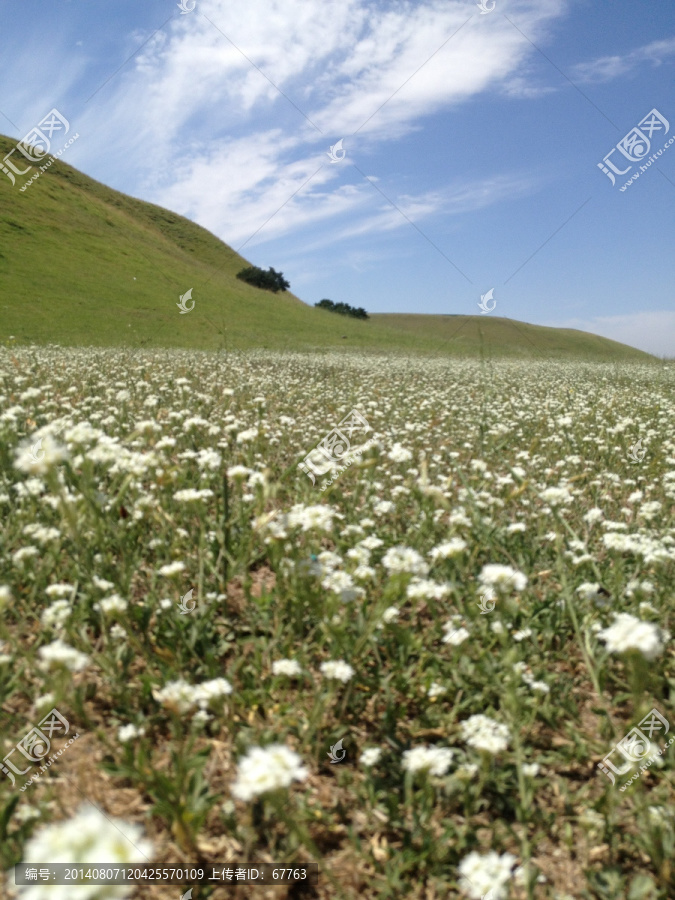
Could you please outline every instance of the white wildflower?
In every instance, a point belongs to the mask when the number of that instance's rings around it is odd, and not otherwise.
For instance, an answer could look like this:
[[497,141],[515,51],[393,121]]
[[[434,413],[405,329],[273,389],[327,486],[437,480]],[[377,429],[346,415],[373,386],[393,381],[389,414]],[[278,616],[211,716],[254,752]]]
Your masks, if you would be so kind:
[[405,462],[410,461],[413,457],[412,452],[403,447],[400,443],[395,443],[387,455],[388,458],[395,462]]
[[443,638],[443,643],[450,644],[453,646],[459,646],[470,636],[470,632],[464,627],[457,628],[453,623],[449,622],[444,625],[445,635]]
[[[121,819],[108,816],[89,803],[84,803],[72,818],[45,826],[30,838],[25,847],[23,862],[30,866],[39,866],[47,861],[63,863],[69,866],[76,866],[96,864],[147,864],[154,856],[154,847],[145,837],[141,827]],[[19,896],[23,900],[57,900],[57,895],[64,899],[76,896],[85,900],[101,900],[111,898],[129,898],[134,886],[123,885],[102,887],[94,885],[60,889],[47,885],[38,884],[21,886]]]
[[467,547],[467,542],[459,538],[453,538],[432,548],[428,555],[435,561],[452,557],[464,551]]
[[463,737],[467,744],[476,749],[486,751],[494,755],[506,749],[510,738],[510,733],[508,727],[482,714],[476,714],[461,723]]
[[41,622],[46,627],[51,627],[57,629],[61,629],[66,620],[72,615],[72,608],[70,604],[67,600],[58,600],[45,610],[44,610],[41,616]]
[[633,650],[640,652],[647,660],[652,661],[663,653],[663,634],[659,627],[651,623],[642,621],[627,613],[616,614],[614,623],[605,629],[598,632],[598,637],[605,642],[607,649],[610,653],[623,653]]
[[105,598],[94,604],[94,609],[106,614],[115,613],[119,613],[124,612],[128,606],[128,602],[117,594],[114,594],[109,597]]
[[437,682],[433,682],[427,691],[427,696],[432,699],[436,698],[446,692],[446,688]]
[[512,591],[516,592],[520,592],[524,590],[528,582],[527,577],[521,572],[507,565],[495,564],[488,564],[483,567],[479,577],[479,581],[482,587],[491,588],[497,592],[504,593]]
[[369,748],[364,750],[359,759],[360,763],[365,766],[368,767],[375,765],[380,759],[382,755],[382,750],[379,748]]
[[45,434],[39,440],[31,439],[29,443],[22,445],[16,452],[15,467],[21,471],[33,475],[44,475],[51,469],[68,458],[67,448],[55,441],[51,434]]
[[138,727],[130,723],[119,727],[117,734],[120,743],[126,743],[145,734],[145,729],[142,727]]
[[186,567],[182,561],[177,561],[163,565],[158,571],[159,574],[168,577],[176,575],[184,571]]
[[300,665],[296,660],[288,659],[282,659],[272,662],[272,673],[275,675],[283,675],[291,677],[299,675],[302,673],[302,669]]
[[505,900],[508,896],[508,884],[512,877],[513,866],[516,862],[516,857],[509,853],[501,855],[491,851],[484,855],[474,852],[469,853],[461,862],[458,868],[461,879],[459,885],[463,893],[472,900],[483,900],[486,896],[492,900]]
[[404,752],[402,759],[403,767],[411,773],[426,771],[435,776],[444,776],[449,768],[454,754],[452,750],[448,748],[426,746],[422,745]]
[[179,490],[174,495],[174,499],[180,502],[185,502],[196,501],[210,498],[215,495],[211,489],[201,489],[201,490],[189,488],[187,489]]
[[428,566],[418,552],[413,549],[402,546],[398,546],[388,550],[382,559],[382,563],[387,570],[392,574],[403,573],[409,573],[417,575],[426,575],[428,571]]
[[248,801],[267,792],[289,787],[293,780],[303,781],[309,774],[298,754],[281,744],[274,744],[267,747],[252,747],[239,762],[236,780],[232,787],[232,794],[239,800]]
[[85,668],[89,662],[89,657],[58,639],[50,644],[39,648],[38,653],[41,659],[40,668],[44,671],[48,671],[59,666],[63,666],[72,672],[78,672]]
[[253,441],[258,436],[259,432],[258,427],[253,427],[237,434],[236,439],[237,444],[244,444]]
[[356,672],[351,666],[342,660],[335,661],[327,661],[321,664],[320,671],[326,678],[338,680],[344,683],[348,682]]

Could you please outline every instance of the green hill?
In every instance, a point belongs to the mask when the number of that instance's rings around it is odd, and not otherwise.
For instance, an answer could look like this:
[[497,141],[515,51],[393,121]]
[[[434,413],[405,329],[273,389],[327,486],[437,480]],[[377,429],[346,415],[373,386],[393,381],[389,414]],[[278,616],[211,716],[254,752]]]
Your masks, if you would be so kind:
[[[300,350],[338,348],[376,351],[526,357],[567,357],[646,361],[654,358],[643,352],[584,332],[546,328],[491,316],[375,315],[364,322],[307,306],[291,293],[271,294],[236,280],[236,273],[250,263],[211,233],[179,215],[112,190],[58,160],[22,193],[19,189],[31,175],[17,176],[15,187],[0,171],[0,335],[5,341],[11,334],[18,343],[55,343],[71,345],[248,349],[253,347]],[[179,297],[191,288],[195,307],[189,314],[179,314]],[[15,144],[15,140],[0,136],[0,160]]]

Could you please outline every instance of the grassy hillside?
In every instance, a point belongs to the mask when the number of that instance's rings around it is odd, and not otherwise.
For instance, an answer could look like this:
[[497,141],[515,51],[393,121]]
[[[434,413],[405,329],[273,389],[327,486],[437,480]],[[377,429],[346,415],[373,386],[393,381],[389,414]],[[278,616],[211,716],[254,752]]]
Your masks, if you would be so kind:
[[563,329],[534,325],[492,315],[484,316],[396,314],[384,314],[373,317],[377,323],[425,343],[430,349],[453,354],[492,357],[526,356],[558,358],[570,356],[586,359],[616,360],[621,359],[648,360],[652,357],[644,352],[596,335],[572,329]]
[[[273,295],[245,284],[234,277],[249,262],[203,228],[174,213],[114,191],[59,160],[22,194],[20,187],[31,175],[17,176],[16,187],[0,172],[0,338],[14,337],[17,343],[57,343],[69,345],[169,347],[245,349],[255,347],[298,350],[327,348],[521,357],[573,357],[605,359],[651,359],[646,353],[586,333],[546,328],[494,317],[466,316],[378,315],[363,323],[308,306],[290,293]],[[195,309],[181,316],[176,303],[190,287]],[[15,140],[0,136],[0,159],[14,146]]]

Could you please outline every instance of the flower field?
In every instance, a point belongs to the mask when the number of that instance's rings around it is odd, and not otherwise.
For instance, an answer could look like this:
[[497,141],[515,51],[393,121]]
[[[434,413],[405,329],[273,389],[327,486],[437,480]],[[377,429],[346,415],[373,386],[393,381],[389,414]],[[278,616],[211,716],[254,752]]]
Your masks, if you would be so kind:
[[[447,360],[376,356],[0,348],[0,697],[1,701],[0,860],[7,895],[29,900],[178,897],[191,886],[14,886],[14,865],[111,863],[168,866],[320,865],[316,885],[194,885],[192,898],[404,898],[663,900],[675,896],[675,798],[673,604],[675,585],[675,365]],[[352,461],[341,470],[344,442],[332,443],[316,481],[297,465],[354,410],[367,426],[351,437]]]

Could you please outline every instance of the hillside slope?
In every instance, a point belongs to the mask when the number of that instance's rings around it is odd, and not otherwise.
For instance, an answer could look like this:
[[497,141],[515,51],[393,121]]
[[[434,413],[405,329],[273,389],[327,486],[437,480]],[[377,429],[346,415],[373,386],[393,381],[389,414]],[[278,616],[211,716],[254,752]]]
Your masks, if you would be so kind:
[[[534,326],[493,317],[467,316],[375,315],[368,321],[353,320],[307,306],[291,293],[274,294],[251,287],[234,277],[249,262],[205,229],[179,215],[111,189],[58,160],[22,193],[20,188],[31,176],[17,177],[15,186],[0,172],[0,338],[26,342],[72,345],[245,349],[255,347],[298,350],[327,348],[519,357],[565,357],[649,360],[648,354],[593,335]],[[191,288],[194,310],[181,316],[177,305],[180,296]],[[0,160],[15,144],[15,140],[0,136]]]

